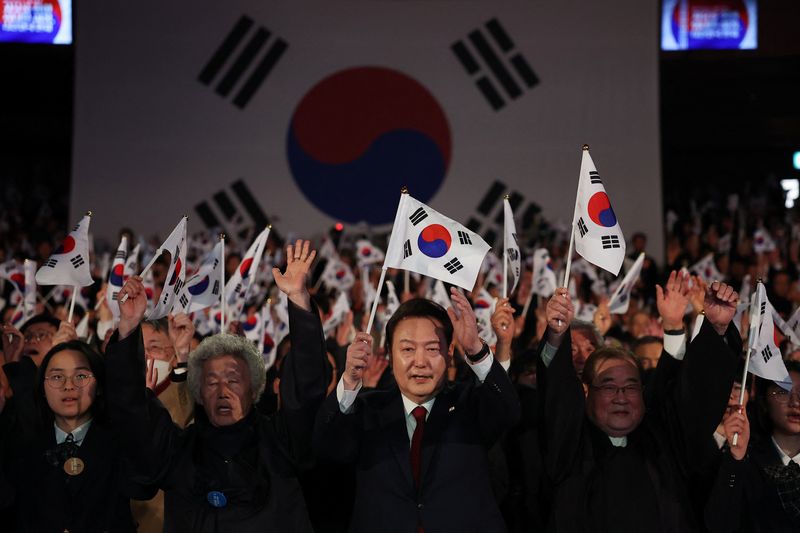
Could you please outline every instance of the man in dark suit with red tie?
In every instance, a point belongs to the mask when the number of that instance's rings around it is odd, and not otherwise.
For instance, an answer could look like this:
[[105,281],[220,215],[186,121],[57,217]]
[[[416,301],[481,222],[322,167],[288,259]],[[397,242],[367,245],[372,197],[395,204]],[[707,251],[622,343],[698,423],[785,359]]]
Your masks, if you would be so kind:
[[[372,337],[361,332],[348,349],[346,367],[336,390],[329,395],[319,413],[315,430],[315,447],[320,458],[356,465],[357,486],[350,527],[351,532],[443,533],[448,532],[502,532],[506,529],[491,489],[487,450],[520,416],[519,400],[504,368],[478,336],[475,316],[467,298],[452,289],[452,307],[446,311],[436,303],[422,299],[410,300],[401,305],[386,326],[386,341],[396,385],[389,390],[360,391],[362,374],[371,350]],[[446,370],[454,351],[454,336],[475,376],[453,385],[446,384]]]

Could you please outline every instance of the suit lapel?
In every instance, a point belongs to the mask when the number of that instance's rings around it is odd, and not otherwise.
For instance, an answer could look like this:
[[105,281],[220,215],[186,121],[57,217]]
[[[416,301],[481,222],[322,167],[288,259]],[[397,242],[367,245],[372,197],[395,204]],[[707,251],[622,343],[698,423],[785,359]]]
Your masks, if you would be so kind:
[[413,481],[410,462],[410,441],[408,435],[405,418],[405,413],[401,396],[398,390],[394,396],[380,412],[380,426],[385,433],[391,449],[399,465],[406,483],[408,487],[413,487]]
[[434,461],[438,454],[440,445],[442,432],[444,431],[455,408],[456,395],[446,388],[439,393],[433,406],[432,411],[426,421],[423,436],[420,479],[424,485],[427,478],[427,473],[429,468]]

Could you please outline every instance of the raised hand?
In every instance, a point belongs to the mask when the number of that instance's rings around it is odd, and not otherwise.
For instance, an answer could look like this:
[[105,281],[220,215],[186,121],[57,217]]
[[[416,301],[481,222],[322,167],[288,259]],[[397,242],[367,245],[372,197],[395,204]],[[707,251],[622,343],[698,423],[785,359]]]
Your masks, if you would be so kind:
[[170,315],[168,325],[168,333],[179,362],[184,362],[188,361],[188,355],[191,349],[191,341],[194,335],[195,329],[194,323],[188,315],[184,313],[179,313],[176,315]]
[[689,284],[690,276],[686,273],[673,271],[670,274],[666,284],[663,288],[657,284],[656,289],[656,300],[658,312],[661,317],[664,330],[673,330],[684,329],[683,318],[687,307],[689,303]]
[[281,273],[277,267],[273,268],[273,277],[279,289],[297,306],[307,311],[311,311],[310,297],[307,287],[307,279],[310,267],[316,255],[316,250],[310,250],[310,241],[304,241],[298,239],[294,246],[289,244],[286,250],[287,264],[285,272]]
[[[730,450],[731,455],[737,460],[743,459],[746,454],[750,435],[750,427],[745,408],[741,408],[728,416],[723,422],[723,428]],[[735,446],[733,442],[735,434],[738,434]]]
[[560,345],[563,334],[567,331],[574,316],[574,309],[567,287],[559,287],[555,292],[548,302],[546,308],[547,338],[547,342],[556,347]]
[[691,304],[695,313],[698,314],[703,310],[705,296],[707,289],[707,285],[703,279],[697,276],[690,276],[691,285],[688,296]]
[[345,390],[355,390],[358,385],[362,380],[368,363],[368,360],[372,353],[372,336],[366,333],[360,332],[356,334],[355,340],[348,346],[345,367],[342,377]]
[[738,300],[738,293],[730,286],[715,280],[706,292],[704,303],[704,309],[706,318],[720,335],[723,335],[726,331],[730,322],[735,314]]
[[65,321],[61,321],[58,329],[55,335],[53,336],[52,341],[53,346],[65,342],[78,339],[77,333],[75,327],[71,322]]
[[454,288],[451,288],[451,301],[453,305],[446,310],[453,324],[455,338],[468,355],[474,355],[480,352],[483,347],[483,343],[478,335],[477,320],[471,305],[467,298],[460,292]]
[[502,298],[497,301],[495,311],[491,318],[491,325],[498,339],[498,344],[510,345],[514,337],[516,325],[514,314],[514,309],[510,304],[508,298]]
[[[126,337],[137,328],[143,318],[147,308],[147,295],[141,277],[137,276],[131,276],[125,283],[119,294],[118,300],[120,312],[120,319],[118,327],[120,341]],[[123,295],[128,295],[123,304]]]
[[22,334],[19,330],[9,323],[2,326],[2,346],[5,363],[17,362],[21,359],[24,342],[24,338]]

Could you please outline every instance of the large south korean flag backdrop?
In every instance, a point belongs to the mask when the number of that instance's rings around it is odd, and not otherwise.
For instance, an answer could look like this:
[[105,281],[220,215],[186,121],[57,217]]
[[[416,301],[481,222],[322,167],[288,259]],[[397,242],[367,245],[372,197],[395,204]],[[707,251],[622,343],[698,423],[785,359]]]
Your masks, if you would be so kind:
[[518,219],[534,214],[539,206],[547,220],[568,222],[572,216],[583,142],[588,143],[626,235],[638,229],[649,233],[652,251],[661,250],[661,212],[657,85],[657,1],[651,0],[529,2],[525,1],[246,1],[142,2],[81,2],[77,4],[75,129],[72,212],[96,211],[95,235],[114,241],[116,229],[126,225],[146,234],[165,233],[178,215],[190,214],[190,232],[218,224],[233,234],[243,228],[272,222],[279,233],[315,234],[335,221],[364,222],[388,230],[394,218],[401,186],[406,184],[414,197],[483,234],[491,244],[502,241],[503,195],[509,194]]

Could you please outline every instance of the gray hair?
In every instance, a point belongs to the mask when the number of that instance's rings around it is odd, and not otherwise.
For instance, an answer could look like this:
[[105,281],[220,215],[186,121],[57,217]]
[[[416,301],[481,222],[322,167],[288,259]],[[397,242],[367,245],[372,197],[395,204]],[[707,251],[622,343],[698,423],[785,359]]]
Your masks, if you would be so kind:
[[253,342],[243,337],[222,333],[205,338],[190,355],[188,361],[188,368],[187,385],[195,403],[202,403],[201,387],[203,379],[203,366],[206,361],[222,356],[229,355],[243,360],[249,368],[252,391],[256,400],[260,397],[266,386],[266,368],[264,360]]

